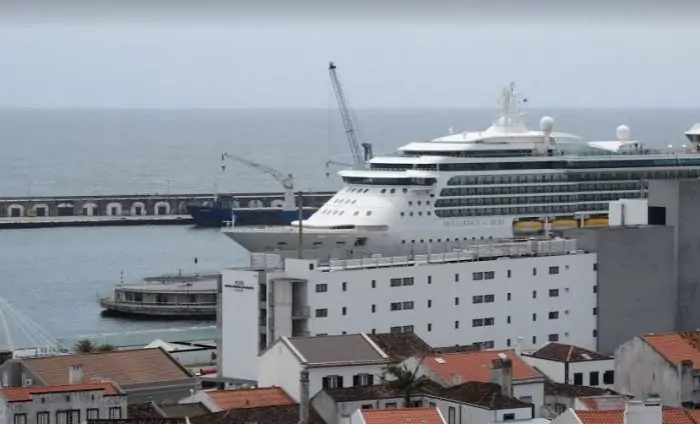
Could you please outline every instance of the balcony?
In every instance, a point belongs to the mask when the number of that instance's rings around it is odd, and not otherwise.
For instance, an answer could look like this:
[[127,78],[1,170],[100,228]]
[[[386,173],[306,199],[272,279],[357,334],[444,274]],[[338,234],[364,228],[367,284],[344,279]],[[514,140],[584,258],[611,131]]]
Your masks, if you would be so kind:
[[309,319],[310,317],[310,307],[308,306],[299,305],[295,304],[292,308],[292,319]]

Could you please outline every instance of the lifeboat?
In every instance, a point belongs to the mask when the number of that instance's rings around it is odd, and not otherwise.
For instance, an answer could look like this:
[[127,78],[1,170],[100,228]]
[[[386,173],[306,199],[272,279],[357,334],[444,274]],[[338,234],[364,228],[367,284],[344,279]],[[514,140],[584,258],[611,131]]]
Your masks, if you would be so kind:
[[574,228],[578,226],[578,221],[572,218],[568,218],[570,219],[556,219],[551,222],[551,228],[559,230],[562,229]]
[[595,227],[608,226],[609,222],[607,217],[597,217],[595,218],[589,218],[584,221],[584,225],[587,227]]
[[536,232],[542,230],[543,226],[542,222],[538,220],[522,220],[514,223],[513,228],[519,232]]

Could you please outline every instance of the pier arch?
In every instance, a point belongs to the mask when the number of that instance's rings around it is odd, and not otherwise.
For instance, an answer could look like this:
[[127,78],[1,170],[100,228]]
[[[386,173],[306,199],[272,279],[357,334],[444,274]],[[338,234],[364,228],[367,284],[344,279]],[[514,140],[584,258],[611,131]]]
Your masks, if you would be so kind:
[[183,201],[178,204],[178,214],[184,215],[188,213],[187,208],[188,201]]
[[50,216],[49,215],[49,206],[45,204],[38,204],[34,205],[30,212],[31,212],[31,216],[42,217]]
[[62,202],[64,203],[59,203],[57,206],[57,215],[60,216],[73,216],[75,213],[74,204],[69,202]]
[[157,215],[169,215],[170,213],[170,205],[168,202],[164,201],[160,201],[154,204],[154,214]]
[[[82,207],[82,215],[87,216],[93,216],[97,214],[97,205],[93,203],[84,203]],[[109,208],[108,211],[109,213]]]
[[8,207],[8,217],[23,217],[25,214],[25,210],[23,205],[17,204],[13,204]]
[[147,212],[145,204],[142,202],[134,202],[131,206],[130,211],[132,216],[137,216],[146,215]]
[[284,201],[279,199],[276,199],[271,202],[270,206],[274,208],[283,208],[284,206]]
[[117,216],[122,215],[122,207],[121,203],[117,202],[112,202],[107,204],[106,209],[106,215],[109,216]]
[[238,209],[242,206],[240,206],[240,202],[236,200],[235,199],[232,203],[232,208],[237,209]]
[[263,202],[260,200],[257,199],[249,201],[248,206],[250,208],[263,208],[264,206]]

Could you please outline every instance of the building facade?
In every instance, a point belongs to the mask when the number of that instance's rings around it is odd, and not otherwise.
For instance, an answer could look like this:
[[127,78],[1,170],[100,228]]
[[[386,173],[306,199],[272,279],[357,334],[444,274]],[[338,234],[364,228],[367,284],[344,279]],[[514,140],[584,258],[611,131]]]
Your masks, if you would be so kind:
[[317,260],[291,259],[282,260],[271,255],[263,255],[266,263],[243,269],[223,271],[220,285],[220,368],[222,377],[253,378],[257,354],[280,337],[391,332],[414,332],[432,346],[466,345],[480,342],[486,348],[507,348],[520,339],[525,348],[534,349],[549,341],[563,341],[592,349],[596,348],[596,255],[577,250],[575,240],[556,239],[551,241],[528,241],[479,246],[475,251],[401,257],[381,257],[323,263]]

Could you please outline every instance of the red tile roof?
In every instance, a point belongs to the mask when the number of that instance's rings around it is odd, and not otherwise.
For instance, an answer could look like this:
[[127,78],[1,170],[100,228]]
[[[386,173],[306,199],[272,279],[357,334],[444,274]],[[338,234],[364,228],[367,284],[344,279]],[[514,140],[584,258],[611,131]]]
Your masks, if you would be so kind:
[[[624,410],[590,411],[580,411],[574,411],[582,424],[624,424]],[[662,414],[662,424],[697,424],[696,420],[691,416],[690,412],[681,408],[663,407]]]
[[[499,352],[504,354],[512,361],[513,380],[522,380],[540,378],[544,377],[541,374],[528,364],[518,355],[512,350],[490,350],[488,351],[480,351],[453,353],[440,355],[429,355],[424,358],[423,363],[440,376],[446,383],[451,384],[454,376],[459,375],[463,382],[473,381],[490,382],[490,368],[491,364],[494,359],[499,359]],[[441,359],[442,361],[435,361]]]
[[445,424],[437,408],[401,408],[399,409],[365,409],[361,411],[365,424],[402,424],[409,423],[432,424]]
[[72,385],[44,386],[37,386],[10,388],[0,389],[0,396],[4,398],[9,402],[14,402],[31,401],[32,395],[36,395],[58,393],[64,393],[88,391],[103,391],[103,396],[114,396],[124,394],[113,383],[107,382],[92,382]]
[[643,339],[668,361],[675,365],[679,365],[681,361],[686,360],[692,361],[695,369],[700,369],[700,331],[681,333],[677,332],[671,333],[652,333],[641,336]]
[[236,389],[216,390],[207,392],[208,397],[223,410],[229,410],[247,408],[290,405],[295,405],[296,403],[281,387],[266,387],[264,388]]

